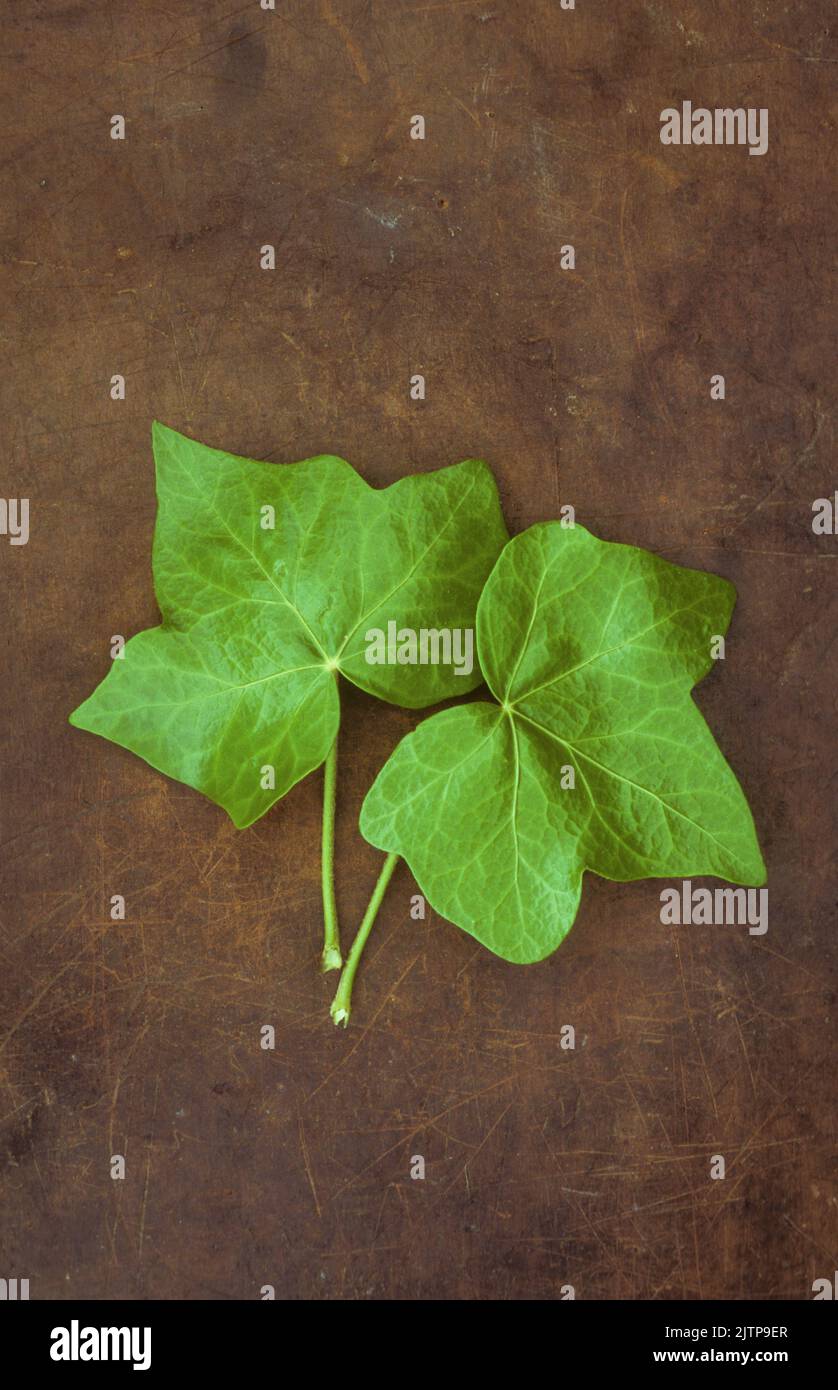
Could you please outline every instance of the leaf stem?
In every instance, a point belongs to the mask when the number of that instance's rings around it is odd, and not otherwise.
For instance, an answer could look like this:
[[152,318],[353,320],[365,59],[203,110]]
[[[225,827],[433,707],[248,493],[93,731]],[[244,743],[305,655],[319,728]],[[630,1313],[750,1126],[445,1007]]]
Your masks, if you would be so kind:
[[400,857],[394,853],[389,853],[385,860],[365,914],[351,947],[349,955],[342,971],[337,991],[330,1010],[331,1016],[336,1025],[346,1027],[349,1021],[351,1010],[351,997],[355,974],[368,937],[390,880]]
[[324,944],[321,959],[322,973],[341,968],[342,962],[334,886],[334,836],[337,766],[337,737],[326,759],[324,767],[321,872],[324,927]]

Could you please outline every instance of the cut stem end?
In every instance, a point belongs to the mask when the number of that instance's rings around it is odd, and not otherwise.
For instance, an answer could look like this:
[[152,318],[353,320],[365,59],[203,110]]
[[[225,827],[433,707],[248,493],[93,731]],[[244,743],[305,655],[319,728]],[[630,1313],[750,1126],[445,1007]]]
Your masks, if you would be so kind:
[[342,971],[336,993],[330,1010],[331,1016],[336,1026],[346,1027],[350,1019],[352,991],[356,971],[367,940],[385,892],[400,857],[394,853],[389,853],[385,860],[362,922],[359,928]]
[[342,966],[343,962],[340,950],[336,945],[329,944],[324,946],[321,957],[321,972],[325,974],[333,970],[340,970]]

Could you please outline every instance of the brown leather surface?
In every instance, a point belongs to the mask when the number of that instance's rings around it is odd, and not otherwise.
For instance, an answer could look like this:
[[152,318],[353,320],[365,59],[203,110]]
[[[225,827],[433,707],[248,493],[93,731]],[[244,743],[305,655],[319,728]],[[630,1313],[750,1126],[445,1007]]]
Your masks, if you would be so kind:
[[[32,1297],[258,1298],[263,1284],[290,1298],[553,1298],[569,1283],[579,1298],[803,1298],[836,1268],[833,781],[835,536],[813,536],[811,502],[834,491],[834,10],[827,0],[792,6],[715,0],[531,2],[292,0],[267,13],[256,3],[17,3],[3,17],[2,98],[3,494],[32,499],[29,545],[0,544],[5,638],[0,1026],[0,1275],[30,1278]],[[149,431],[154,416],[217,447],[280,462],[335,451],[378,483],[475,455],[492,464],[512,532],[571,504],[594,531],[730,577],[740,593],[726,652],[697,697],[752,804],[769,868],[770,931],[660,925],[659,883],[611,884],[588,876],[578,923],[558,953],[539,967],[510,967],[443,920],[410,921],[411,875],[398,869],[370,943],[346,1034],[327,1018],[335,976],[319,976],[319,773],[304,781],[257,826],[238,833],[221,810],[117,747],[69,728],[65,717],[107,671],[110,637],[157,621],[149,561],[155,502]],[[338,828],[339,902],[347,939],[360,918],[381,858],[358,838],[357,810],[374,773],[416,717],[345,690]],[[660,109],[683,101],[769,109],[769,152],[660,145]],[[126,923],[109,922],[111,894],[127,897]],[[276,244],[277,271],[259,270],[259,246]],[[426,375],[427,400],[409,400],[411,373]],[[727,400],[710,401],[709,376],[726,375]],[[126,115],[126,141],[109,139],[111,114]],[[126,375],[126,401],[109,399],[112,374]],[[425,115],[426,141],[408,138],[411,115]],[[576,246],[576,271],[558,269],[564,243]],[[562,1024],[575,1025],[576,1051],[558,1047]],[[276,1051],[259,1048],[264,1023],[276,1025]],[[710,1181],[713,1154],[726,1156],[727,1178]],[[127,1158],[126,1180],[110,1179],[113,1153]],[[410,1180],[412,1155],[426,1158],[425,1181]]]

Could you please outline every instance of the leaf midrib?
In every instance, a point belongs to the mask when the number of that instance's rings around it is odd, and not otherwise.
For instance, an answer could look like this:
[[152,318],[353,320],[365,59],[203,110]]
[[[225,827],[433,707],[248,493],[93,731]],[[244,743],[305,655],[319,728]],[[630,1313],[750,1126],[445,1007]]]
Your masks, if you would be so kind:
[[568,677],[589,666],[604,657],[637,643],[650,632],[679,616],[700,606],[701,598],[680,608],[672,610],[645,629],[632,635],[611,647],[599,650],[586,660],[516,697],[515,701],[506,701],[512,707],[518,707],[524,699],[528,699],[544,690],[556,685]]
[[[416,571],[440,540],[462,506],[470,495],[477,483],[476,472],[468,488],[456,504],[442,527],[434,536],[426,548],[417,558],[406,575],[393,587],[389,593],[379,600],[365,613],[360,617],[346,636],[334,660],[339,661],[343,656],[347,645],[365,622],[391,599],[413,576]],[[361,653],[350,653],[348,659]]]
[[[607,775],[634,788],[658,803],[666,810],[681,818],[696,829],[700,835],[712,841],[729,857],[730,850],[708,830],[683,812],[650,789],[609,767],[583,752],[575,745],[563,738],[522,711],[518,710],[515,717],[522,718],[537,728],[550,739],[567,749],[578,758],[583,760],[596,767]],[[599,805],[589,789],[589,795],[594,805]]]
[[[217,490],[213,496],[210,505],[217,518],[233,540],[253,561],[279,595],[282,602],[293,611],[311,639],[327,666],[340,661],[350,640],[368,618],[391,600],[396,593],[407,584],[445,533],[473,491],[478,481],[478,474],[476,470],[467,489],[458,500],[445,522],[407,572],[392,589],[359,618],[349,632],[335,655],[329,657],[300,609],[290,600],[274,577],[264,566],[256,553],[232,530],[217,503]],[[190,468],[190,474],[195,481],[195,476]],[[371,493],[375,494],[375,489],[370,489]]]
[[[255,551],[251,548],[233,531],[219,507],[217,499],[218,491],[217,485],[209,505],[225,530],[233,540],[255,564],[279,595],[283,603],[290,608],[306,631],[326,663],[329,659],[302,612],[287,596],[272,574],[264,566]],[[187,463],[188,470],[193,482],[197,481],[195,475]]]
[[253,681],[240,684],[231,683],[225,684],[221,678],[208,671],[205,673],[208,678],[216,680],[221,688],[213,691],[203,691],[181,700],[148,700],[142,703],[128,707],[122,707],[114,713],[114,717],[120,717],[153,707],[166,706],[174,708],[182,707],[199,701],[213,699],[236,692],[241,696],[245,690],[253,686],[303,671],[314,670],[320,671],[325,670],[319,662],[313,664],[277,671]]

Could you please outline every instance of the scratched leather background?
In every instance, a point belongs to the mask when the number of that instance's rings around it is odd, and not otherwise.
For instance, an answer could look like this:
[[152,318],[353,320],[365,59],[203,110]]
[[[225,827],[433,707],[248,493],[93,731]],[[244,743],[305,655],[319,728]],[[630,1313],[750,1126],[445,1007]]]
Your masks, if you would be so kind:
[[[32,498],[30,544],[0,547],[4,598],[3,915],[0,939],[0,1274],[30,1278],[32,1297],[256,1298],[263,1283],[289,1298],[551,1298],[568,1282],[581,1298],[803,1298],[836,1267],[832,803],[835,538],[812,536],[811,501],[834,491],[832,255],[835,49],[829,2],[583,0],[568,14],[555,1],[282,0],[274,14],[235,0],[61,4],[14,0],[3,13],[2,271],[4,330],[2,492]],[[659,882],[613,885],[588,876],[577,926],[552,960],[527,969],[504,965],[442,919],[409,920],[410,873],[397,872],[357,982],[352,1029],[339,1034],[326,1015],[335,977],[319,977],[318,774],[248,831],[237,832],[219,809],[116,747],[68,728],[66,715],[107,671],[109,639],[156,622],[149,558],[155,507],[149,428],[154,416],[211,444],[281,462],[334,450],[377,483],[479,454],[493,465],[513,532],[571,503],[596,532],[729,577],[740,592],[725,659],[700,688],[699,701],[751,800],[770,870],[770,933],[659,924]],[[338,842],[339,898],[347,937],[365,905],[379,862],[354,829],[364,789],[414,717],[345,690]],[[659,110],[681,102],[769,108],[769,150],[661,147]],[[125,894],[129,921],[109,923],[108,898]],[[426,374],[427,401],[409,401],[408,376]],[[277,245],[276,273],[259,270],[258,247]],[[559,272],[558,248],[575,244],[577,271]],[[727,376],[727,401],[709,401],[712,372]],[[110,1181],[110,1154],[127,1156],[127,1180]],[[710,1155],[726,1156],[727,1180],[709,1181]],[[261,1024],[276,1024],[276,1051],[259,1050]],[[559,1028],[575,1024],[577,1051],[560,1051]],[[414,113],[428,122],[424,144],[407,139]],[[108,138],[112,113],[128,120],[124,143]],[[411,1155],[426,1157],[426,1181],[409,1180]],[[115,372],[126,375],[127,400],[108,398]]]

